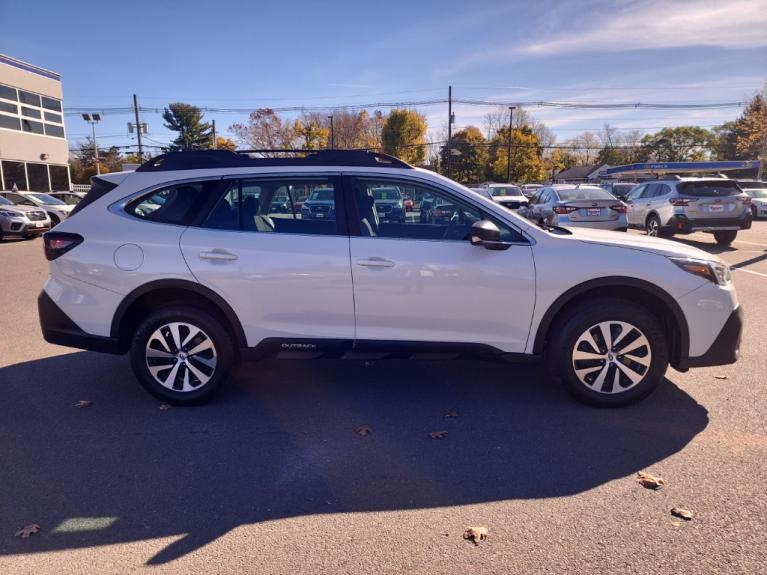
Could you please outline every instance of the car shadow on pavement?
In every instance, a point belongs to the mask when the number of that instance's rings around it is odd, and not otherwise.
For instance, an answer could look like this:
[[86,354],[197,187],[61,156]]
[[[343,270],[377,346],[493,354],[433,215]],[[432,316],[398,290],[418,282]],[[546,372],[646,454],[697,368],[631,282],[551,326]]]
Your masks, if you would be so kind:
[[[133,381],[126,358],[79,352],[0,368],[3,401],[0,405],[0,486],[0,554],[5,555],[88,547],[170,536],[179,537],[147,562],[162,565],[197,549],[241,525],[310,514],[399,510],[460,505],[504,500],[570,496],[644,469],[681,450],[708,425],[708,412],[669,380],[641,404],[621,409],[597,409],[578,404],[547,379],[541,366],[475,361],[267,361],[242,365],[216,400],[202,407],[163,409]],[[40,523],[42,531],[25,542],[11,535],[23,524]],[[431,431],[448,431],[444,439],[431,439]],[[73,406],[82,398],[93,402],[88,408]],[[364,425],[373,429],[367,436],[355,432]]]

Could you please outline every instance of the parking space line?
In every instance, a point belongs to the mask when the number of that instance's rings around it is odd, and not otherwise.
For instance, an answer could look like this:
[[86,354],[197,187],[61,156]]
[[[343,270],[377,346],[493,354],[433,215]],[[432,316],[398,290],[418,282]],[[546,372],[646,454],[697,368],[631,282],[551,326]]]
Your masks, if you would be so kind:
[[734,240],[734,243],[740,243],[758,246],[762,247],[767,248],[767,244],[764,244],[746,241],[742,240],[736,240],[738,239]]
[[754,271],[735,267],[732,267],[733,270],[747,273],[752,274],[766,278],[767,278],[767,274]]

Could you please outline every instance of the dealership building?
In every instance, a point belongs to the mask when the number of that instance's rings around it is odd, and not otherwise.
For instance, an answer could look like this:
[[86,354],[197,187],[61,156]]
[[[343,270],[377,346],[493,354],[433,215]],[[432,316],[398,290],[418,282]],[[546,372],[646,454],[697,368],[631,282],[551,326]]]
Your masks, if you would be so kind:
[[62,84],[59,74],[5,55],[0,54],[0,189],[7,190],[13,189],[45,192],[70,189],[70,180],[68,164],[68,147],[64,125]]

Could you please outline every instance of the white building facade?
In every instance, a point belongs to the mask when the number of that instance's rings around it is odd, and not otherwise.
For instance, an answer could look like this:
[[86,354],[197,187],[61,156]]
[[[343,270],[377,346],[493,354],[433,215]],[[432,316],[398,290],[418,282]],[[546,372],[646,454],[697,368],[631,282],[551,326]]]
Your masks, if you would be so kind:
[[68,161],[69,154],[64,122],[62,85],[59,74],[5,55],[0,54],[0,189],[7,190],[14,189],[44,192],[70,190],[70,179]]

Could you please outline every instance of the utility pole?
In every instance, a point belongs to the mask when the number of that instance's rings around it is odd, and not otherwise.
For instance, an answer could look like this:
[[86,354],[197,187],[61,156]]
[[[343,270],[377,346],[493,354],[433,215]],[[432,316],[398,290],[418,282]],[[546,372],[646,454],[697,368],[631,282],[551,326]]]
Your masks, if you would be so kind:
[[139,109],[136,94],[133,94],[133,105],[135,114],[136,128],[137,132],[138,150],[138,157],[140,162],[143,162],[143,156],[142,133],[142,128],[139,115]]
[[213,119],[212,122],[212,149],[217,149],[216,132],[216,126],[215,119]]
[[513,106],[509,106],[510,115],[509,119],[508,142],[507,169],[507,182],[511,184],[511,158],[512,144],[513,122],[512,124],[513,116],[513,110],[517,107]]
[[335,149],[334,125],[333,120],[333,115],[329,115],[328,118],[330,121],[330,133],[331,137],[330,142],[330,149]]
[[447,177],[450,178],[451,176],[451,160],[452,152],[451,148],[452,130],[452,124],[454,120],[452,109],[452,87],[450,84],[448,94],[448,114],[449,118],[448,127],[448,138],[447,142],[446,151],[447,164],[446,169]]

